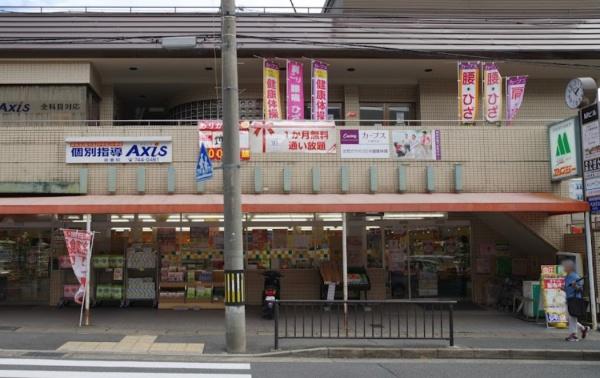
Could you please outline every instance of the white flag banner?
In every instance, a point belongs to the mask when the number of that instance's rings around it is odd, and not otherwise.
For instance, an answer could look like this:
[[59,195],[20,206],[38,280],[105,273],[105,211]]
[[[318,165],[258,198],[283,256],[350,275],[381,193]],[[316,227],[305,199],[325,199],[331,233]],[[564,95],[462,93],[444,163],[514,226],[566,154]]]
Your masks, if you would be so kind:
[[75,275],[80,284],[80,287],[74,297],[76,303],[80,304],[83,302],[84,298],[85,289],[87,285],[88,261],[91,255],[91,251],[93,238],[93,232],[71,229],[64,229],[63,231],[66,245],[70,261]]

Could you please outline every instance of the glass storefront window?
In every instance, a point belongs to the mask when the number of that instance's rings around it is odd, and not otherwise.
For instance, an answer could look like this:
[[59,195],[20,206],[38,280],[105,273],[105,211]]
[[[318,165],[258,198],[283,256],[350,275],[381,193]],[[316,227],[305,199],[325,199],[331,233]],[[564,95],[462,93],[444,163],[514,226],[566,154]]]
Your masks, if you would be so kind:
[[361,124],[376,126],[402,126],[409,125],[409,121],[415,119],[415,108],[414,104],[410,103],[360,103],[360,114]]

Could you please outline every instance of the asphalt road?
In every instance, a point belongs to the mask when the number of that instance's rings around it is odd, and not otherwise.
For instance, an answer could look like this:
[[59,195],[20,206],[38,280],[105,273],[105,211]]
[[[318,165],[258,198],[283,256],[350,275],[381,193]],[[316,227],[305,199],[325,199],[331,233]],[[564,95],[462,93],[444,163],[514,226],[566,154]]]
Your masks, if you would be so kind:
[[0,359],[0,378],[8,377],[21,378],[48,378],[52,377],[73,378],[224,378],[276,377],[280,378],[333,377],[419,377],[479,378],[510,377],[528,378],[539,377],[575,377],[582,378],[599,376],[600,361],[586,362],[493,360],[380,360],[329,360],[325,361],[307,360],[267,361],[261,360],[249,362],[229,362],[225,361],[195,362],[112,361],[92,360],[38,359]]

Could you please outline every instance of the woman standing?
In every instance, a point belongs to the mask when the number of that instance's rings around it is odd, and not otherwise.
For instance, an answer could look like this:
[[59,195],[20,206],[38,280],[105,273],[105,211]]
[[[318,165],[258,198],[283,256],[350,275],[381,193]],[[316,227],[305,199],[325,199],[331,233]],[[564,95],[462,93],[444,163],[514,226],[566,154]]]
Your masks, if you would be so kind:
[[567,304],[569,314],[568,319],[570,335],[564,340],[569,341],[579,341],[578,334],[579,329],[581,332],[581,338],[585,339],[590,328],[579,323],[577,316],[581,316],[573,311],[574,306],[568,302],[583,300],[583,282],[580,276],[575,270],[575,265],[573,260],[565,260],[561,263],[566,274],[564,286],[564,290],[566,294]]

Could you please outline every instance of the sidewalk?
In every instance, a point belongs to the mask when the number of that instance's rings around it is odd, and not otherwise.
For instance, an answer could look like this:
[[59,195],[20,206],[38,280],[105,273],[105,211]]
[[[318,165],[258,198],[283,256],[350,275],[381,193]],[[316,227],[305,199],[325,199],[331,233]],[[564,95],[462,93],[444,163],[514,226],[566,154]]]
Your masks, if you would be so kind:
[[[56,352],[71,352],[80,348],[84,352],[108,352],[112,349],[119,353],[151,353],[169,355],[185,354],[194,355],[200,354],[211,355],[225,353],[223,311],[162,311],[146,308],[95,308],[92,312],[92,327],[77,328],[79,313],[76,307],[59,309],[43,307],[25,308],[0,307],[0,349]],[[455,311],[455,350],[527,350],[600,351],[600,333],[594,332],[585,340],[575,343],[565,343],[566,330],[546,329],[544,325],[520,320],[509,315],[491,310]],[[435,350],[447,350],[447,342],[390,340],[280,340],[280,351],[328,347],[362,349],[367,348],[383,348]],[[261,319],[259,308],[248,307],[247,312],[248,354],[262,354],[271,352],[273,347],[273,321]]]

